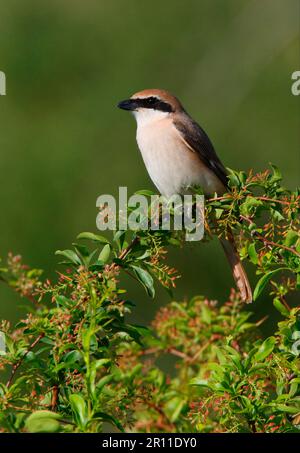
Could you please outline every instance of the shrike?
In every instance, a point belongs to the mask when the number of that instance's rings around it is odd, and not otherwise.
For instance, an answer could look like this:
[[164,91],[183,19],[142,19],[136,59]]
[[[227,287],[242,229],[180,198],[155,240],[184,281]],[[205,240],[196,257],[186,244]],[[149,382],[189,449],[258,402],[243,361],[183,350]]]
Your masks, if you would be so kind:
[[[209,138],[202,128],[189,116],[177,98],[166,91],[157,89],[149,89],[136,93],[130,98],[119,103],[118,108],[131,111],[135,117],[137,124],[137,130],[136,139],[146,167],[153,182],[162,195],[167,197],[177,194],[183,193],[186,188],[194,185],[201,186],[206,196],[210,196],[216,194],[221,195],[229,190],[228,185],[227,172],[217,155]],[[252,294],[250,285],[245,271],[240,260],[232,234],[230,231],[228,240],[221,238],[221,242],[232,269],[233,275],[243,300],[248,303],[252,301]]]

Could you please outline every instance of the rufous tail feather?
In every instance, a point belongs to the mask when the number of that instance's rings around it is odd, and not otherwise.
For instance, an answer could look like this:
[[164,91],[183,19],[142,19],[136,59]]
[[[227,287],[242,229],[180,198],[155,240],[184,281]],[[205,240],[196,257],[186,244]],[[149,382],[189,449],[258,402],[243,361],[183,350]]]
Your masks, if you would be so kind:
[[250,284],[245,270],[241,262],[235,243],[234,238],[231,232],[230,232],[227,239],[221,238],[220,241],[224,250],[226,256],[228,260],[232,270],[233,276],[242,299],[246,303],[252,303],[252,292]]

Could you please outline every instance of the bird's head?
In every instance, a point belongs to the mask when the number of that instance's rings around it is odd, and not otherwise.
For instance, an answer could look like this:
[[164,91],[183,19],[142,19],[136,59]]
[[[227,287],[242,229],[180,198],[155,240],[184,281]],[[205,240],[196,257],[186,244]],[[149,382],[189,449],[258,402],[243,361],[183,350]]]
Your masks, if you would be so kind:
[[119,102],[118,107],[125,110],[131,111],[134,115],[138,123],[148,123],[167,116],[173,113],[184,110],[178,99],[165,90],[155,89],[147,89],[133,94],[129,99]]

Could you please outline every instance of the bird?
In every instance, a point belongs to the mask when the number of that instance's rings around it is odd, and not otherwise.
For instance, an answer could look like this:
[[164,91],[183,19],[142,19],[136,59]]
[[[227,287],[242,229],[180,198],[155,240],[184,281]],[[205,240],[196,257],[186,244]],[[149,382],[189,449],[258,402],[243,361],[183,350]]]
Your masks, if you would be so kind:
[[[118,103],[118,108],[132,112],[137,122],[136,140],[149,176],[160,193],[166,197],[184,193],[187,187],[200,186],[207,197],[216,195],[220,196],[229,191],[228,180],[228,173],[218,156],[210,139],[204,130],[187,112],[177,97],[165,90],[159,89],[147,89],[135,93],[129,98]],[[227,238],[220,238],[223,249],[231,267],[232,273],[243,302],[252,303],[252,290],[246,272],[241,262],[232,231],[228,230]]]

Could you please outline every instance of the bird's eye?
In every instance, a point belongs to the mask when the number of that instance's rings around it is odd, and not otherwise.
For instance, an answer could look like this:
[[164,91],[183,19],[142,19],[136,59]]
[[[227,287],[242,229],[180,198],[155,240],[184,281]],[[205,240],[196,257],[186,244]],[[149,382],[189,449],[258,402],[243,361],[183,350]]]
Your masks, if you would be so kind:
[[157,101],[158,100],[154,97],[150,97],[149,99],[148,97],[148,102],[150,105],[154,105]]

